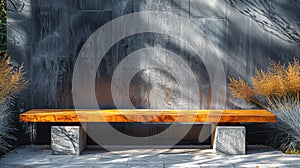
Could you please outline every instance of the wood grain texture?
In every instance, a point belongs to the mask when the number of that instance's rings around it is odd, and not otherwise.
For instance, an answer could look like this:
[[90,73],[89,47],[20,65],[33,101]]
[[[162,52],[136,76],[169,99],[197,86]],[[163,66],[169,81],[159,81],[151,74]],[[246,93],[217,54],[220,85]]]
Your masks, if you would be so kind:
[[20,121],[23,122],[207,122],[222,123],[257,122],[276,122],[276,116],[270,112],[263,110],[163,110],[141,109],[136,109],[132,110],[128,109],[102,110],[84,110],[64,109],[34,109],[20,115]]

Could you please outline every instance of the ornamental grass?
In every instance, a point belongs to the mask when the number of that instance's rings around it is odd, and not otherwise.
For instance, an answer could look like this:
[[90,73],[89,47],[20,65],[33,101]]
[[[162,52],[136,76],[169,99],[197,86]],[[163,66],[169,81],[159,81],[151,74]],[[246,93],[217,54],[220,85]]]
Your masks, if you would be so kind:
[[244,100],[255,107],[267,109],[277,115],[277,124],[269,124],[275,134],[269,142],[273,145],[277,145],[281,149],[288,153],[295,153],[299,152],[300,146],[300,63],[296,58],[292,61],[285,65],[275,61],[270,61],[269,68],[265,71],[256,69],[254,75],[251,79],[251,84],[249,84],[240,78],[235,78],[229,77],[229,82],[228,86],[233,96]]

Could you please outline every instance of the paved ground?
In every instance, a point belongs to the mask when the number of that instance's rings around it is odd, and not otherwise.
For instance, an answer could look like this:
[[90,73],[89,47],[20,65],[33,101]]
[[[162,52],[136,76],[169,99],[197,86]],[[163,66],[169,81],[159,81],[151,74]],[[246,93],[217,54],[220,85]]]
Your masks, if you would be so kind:
[[181,168],[188,167],[211,167],[226,168],[247,167],[260,168],[271,167],[300,168],[300,155],[288,155],[270,148],[261,146],[248,146],[248,151],[247,155],[232,156],[218,155],[214,154],[211,149],[149,149],[121,150],[112,152],[108,152],[97,147],[91,146],[81,155],[77,156],[57,155],[51,155],[50,146],[22,146],[12,151],[3,157],[0,161],[0,167],[3,168],[28,168],[32,167],[37,168],[53,168],[57,167],[62,168],[75,168],[79,167],[88,168],[107,168],[105,167],[128,168],[144,168],[177,167]]

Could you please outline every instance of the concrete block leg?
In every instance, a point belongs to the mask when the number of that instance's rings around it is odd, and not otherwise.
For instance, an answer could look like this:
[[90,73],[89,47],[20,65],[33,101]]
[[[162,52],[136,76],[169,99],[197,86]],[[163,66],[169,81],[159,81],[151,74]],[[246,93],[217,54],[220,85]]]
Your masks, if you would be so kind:
[[86,135],[85,131],[80,127],[82,126],[52,126],[51,129],[51,142],[52,154],[57,155],[61,154],[62,155],[80,155],[86,147]]
[[241,126],[217,126],[215,132],[215,136],[214,140],[213,149],[216,153],[220,153],[230,155],[242,155],[246,154],[246,131],[245,127]]

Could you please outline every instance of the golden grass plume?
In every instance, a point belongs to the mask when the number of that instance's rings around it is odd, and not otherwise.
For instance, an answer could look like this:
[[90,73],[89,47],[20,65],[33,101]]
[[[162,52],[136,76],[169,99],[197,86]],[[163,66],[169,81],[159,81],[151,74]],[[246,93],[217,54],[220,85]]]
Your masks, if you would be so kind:
[[12,67],[11,64],[10,58],[5,52],[4,57],[0,58],[0,100],[7,97],[13,97],[15,96],[23,90],[27,86],[28,82],[25,78],[25,73],[23,69],[23,65],[17,68]]
[[[273,61],[271,60],[267,71],[259,70],[256,69],[254,75],[251,79],[252,87],[240,78],[236,79],[229,77],[229,82],[228,86],[233,96],[247,101],[247,102],[258,105],[264,107],[271,104],[276,100],[286,100],[290,97],[296,97],[299,101],[300,85],[300,63],[295,57],[294,60],[286,65],[280,64],[280,62]],[[266,101],[260,101],[257,97],[264,97]]]

